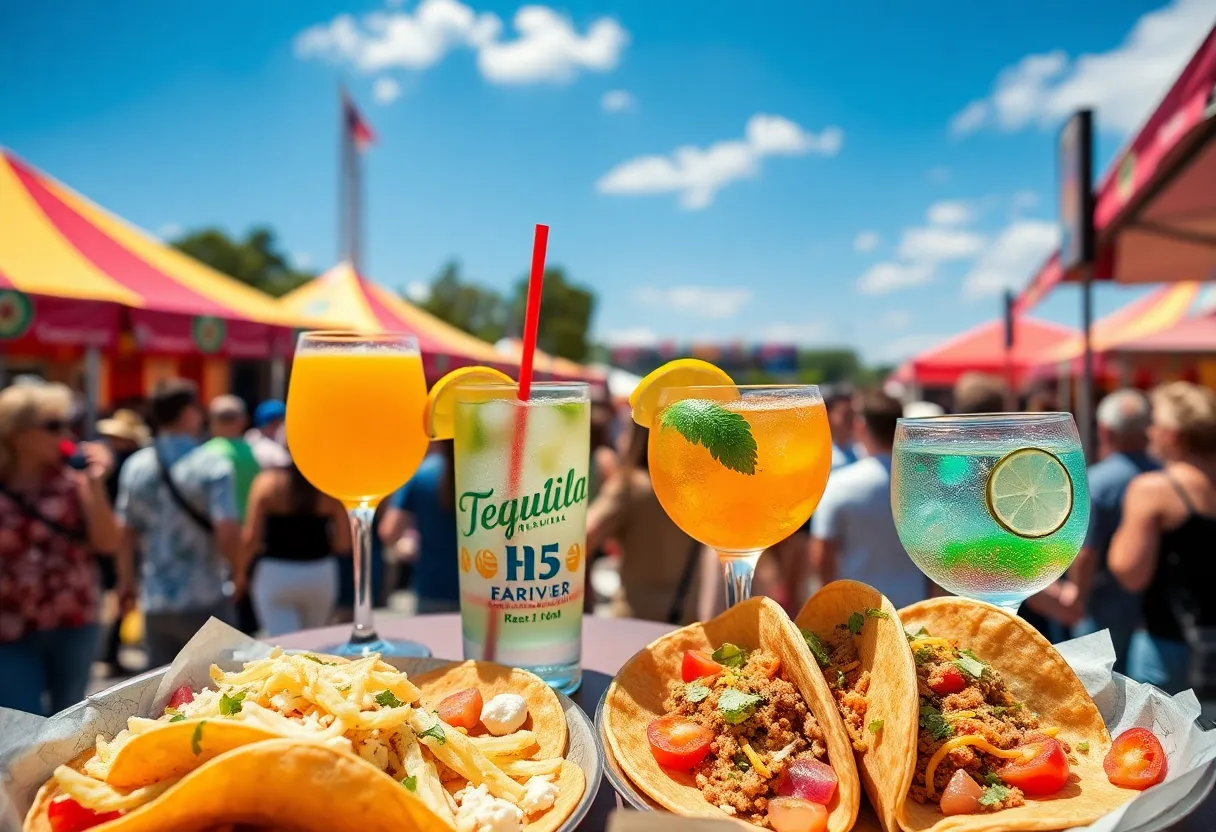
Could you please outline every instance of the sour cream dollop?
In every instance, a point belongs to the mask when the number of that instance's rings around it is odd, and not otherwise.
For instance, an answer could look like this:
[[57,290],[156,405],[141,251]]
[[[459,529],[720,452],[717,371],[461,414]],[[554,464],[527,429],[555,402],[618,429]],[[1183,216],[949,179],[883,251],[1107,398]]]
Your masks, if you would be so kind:
[[480,717],[482,723],[489,732],[497,737],[512,733],[519,729],[527,718],[528,714],[527,704],[523,697],[513,693],[502,693],[495,696],[484,704]]
[[467,787],[457,792],[454,797],[458,805],[456,820],[458,832],[519,832],[523,824],[523,813],[519,808],[507,801],[490,794],[485,784],[475,787]]
[[546,777],[537,775],[530,778],[525,784],[525,794],[521,806],[524,812],[530,815],[543,811],[554,805],[557,794],[557,789],[554,783]]

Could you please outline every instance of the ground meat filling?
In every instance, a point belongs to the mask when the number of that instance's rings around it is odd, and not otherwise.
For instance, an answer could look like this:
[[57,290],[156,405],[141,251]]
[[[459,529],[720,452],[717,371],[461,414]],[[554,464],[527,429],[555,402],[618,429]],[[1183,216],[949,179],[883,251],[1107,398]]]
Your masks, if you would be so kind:
[[860,753],[868,750],[868,736],[866,723],[867,697],[870,685],[870,672],[862,667],[853,634],[845,623],[834,628],[828,639],[821,640],[829,653],[829,661],[824,673],[832,692],[855,751]]
[[[970,652],[944,640],[923,634],[909,639],[916,665],[920,710],[917,765],[909,796],[919,803],[936,803],[956,770],[963,769],[982,787],[999,784],[999,770],[1007,762],[972,746],[962,746],[949,751],[935,768],[933,797],[928,797],[925,780],[928,762],[939,748],[955,736],[978,735],[999,749],[1008,750],[1043,736],[1038,716],[1013,697],[997,671]],[[994,811],[1023,805],[1026,799],[1020,789],[1009,785],[1003,799],[982,803],[981,811]],[[958,686],[960,675],[964,686],[959,690],[941,694],[935,691]],[[1057,737],[1070,757],[1071,748]]]
[[[796,688],[780,674],[779,659],[761,650],[749,654],[742,667],[727,670],[715,678],[701,680],[697,683],[673,685],[665,705],[668,713],[688,718],[711,729],[715,736],[709,756],[693,771],[697,785],[708,801],[734,817],[765,827],[769,826],[766,816],[769,798],[776,796],[776,788],[786,767],[794,759],[813,758],[827,762],[824,732]],[[735,724],[729,722],[718,701],[728,689],[762,698],[746,718]],[[704,684],[711,692],[698,702],[690,701],[688,691],[692,684]],[[762,776],[744,750],[745,742],[768,769],[770,777]]]

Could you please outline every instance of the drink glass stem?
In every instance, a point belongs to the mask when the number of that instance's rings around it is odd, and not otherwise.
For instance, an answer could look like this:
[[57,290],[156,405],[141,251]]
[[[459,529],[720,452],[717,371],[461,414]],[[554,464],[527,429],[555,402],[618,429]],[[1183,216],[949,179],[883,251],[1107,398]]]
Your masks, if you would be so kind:
[[365,502],[349,510],[352,535],[352,552],[355,587],[354,600],[354,621],[350,640],[351,644],[361,644],[379,641],[373,623],[371,544],[372,527],[375,509]]
[[752,581],[756,565],[763,550],[743,553],[718,553],[723,567],[727,599],[727,609],[750,598]]

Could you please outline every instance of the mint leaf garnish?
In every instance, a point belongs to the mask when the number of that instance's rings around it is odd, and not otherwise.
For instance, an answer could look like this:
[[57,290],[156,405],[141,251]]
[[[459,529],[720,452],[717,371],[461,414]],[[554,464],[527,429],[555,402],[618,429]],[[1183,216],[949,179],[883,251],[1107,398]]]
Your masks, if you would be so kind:
[[815,633],[807,629],[800,629],[808,647],[814,656],[820,667],[827,667],[830,663],[830,653],[826,647]]
[[191,742],[191,747],[192,753],[196,756],[200,755],[202,750],[201,748],[202,730],[207,721],[203,720],[197,725],[192,735]]
[[399,700],[391,690],[387,689],[375,695],[374,699],[380,705],[384,707],[402,707],[405,703]]
[[710,692],[710,688],[705,685],[698,682],[694,682],[686,685],[684,693],[687,701],[694,704],[701,702],[709,696]]
[[861,612],[854,612],[848,617],[847,626],[850,632],[854,635],[859,635],[864,625],[865,617]]
[[696,399],[685,399],[673,403],[664,410],[661,417],[660,429],[674,428],[691,443],[705,447],[713,458],[727,468],[743,474],[751,475],[755,473],[758,449],[749,424],[742,415],[731,411],[712,401]]
[[711,658],[715,661],[724,666],[732,668],[741,668],[746,661],[747,653],[745,649],[731,643],[725,642],[711,654]]
[[220,714],[224,716],[229,716],[240,713],[242,709],[242,702],[246,695],[246,691],[242,690],[233,696],[222,694],[218,708]]
[[728,688],[721,693],[718,700],[718,708],[722,711],[724,721],[730,724],[739,724],[752,716],[757,706],[763,702],[763,697],[757,695],[745,693],[736,689]]

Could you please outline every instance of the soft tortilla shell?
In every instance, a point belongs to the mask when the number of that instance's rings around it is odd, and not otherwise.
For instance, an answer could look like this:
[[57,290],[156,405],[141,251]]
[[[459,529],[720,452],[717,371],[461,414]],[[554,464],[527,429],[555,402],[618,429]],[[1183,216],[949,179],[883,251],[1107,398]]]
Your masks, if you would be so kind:
[[[133,737],[116,754],[105,779],[108,784],[118,789],[132,789],[183,776],[211,759],[241,746],[278,737],[274,732],[253,724],[217,719],[193,719],[168,723]],[[193,752],[194,732],[204,723],[199,739],[200,754]]]
[[795,685],[824,730],[830,764],[837,774],[840,783],[829,809],[828,829],[832,832],[844,832],[852,827],[858,808],[860,790],[850,743],[824,678],[799,633],[782,609],[769,598],[757,597],[736,605],[709,622],[693,624],[659,638],[630,659],[616,676],[607,693],[604,706],[605,731],[613,755],[630,779],[653,800],[677,814],[723,818],[725,813],[704,798],[690,774],[671,772],[659,766],[651,753],[647,738],[647,725],[665,712],[663,705],[672,682],[680,681],[682,654],[689,649],[714,649],[727,641],[752,649],[761,648],[780,658],[785,675]]
[[[99,832],[192,832],[230,824],[292,829],[298,832],[331,832],[335,829],[358,829],[362,832],[384,832],[445,830],[449,827],[413,794],[364,759],[322,745],[296,739],[275,739],[248,745],[218,756],[189,774],[159,797],[116,820],[94,827]],[[52,832],[47,813],[49,802],[60,793],[54,779],[42,788],[26,821],[25,832]],[[87,756],[72,762],[82,765]]]
[[841,580],[825,585],[808,600],[796,618],[797,626],[827,637],[837,625],[845,624],[852,613],[870,608],[885,611],[890,618],[866,618],[860,636],[854,638],[862,667],[870,672],[871,678],[867,701],[866,723],[882,719],[883,726],[877,735],[867,734],[868,751],[858,754],[860,779],[885,831],[896,832],[899,828],[896,817],[897,803],[891,796],[908,794],[914,772],[919,716],[914,662],[897,612],[889,600],[874,588],[860,582]]
[[[536,734],[539,750],[532,758],[547,759],[563,756],[566,748],[568,730],[562,706],[554,691],[538,677],[524,670],[486,662],[467,661],[453,664],[411,677],[422,693],[421,702],[427,710],[437,708],[440,701],[453,693],[470,688],[478,688],[486,702],[499,693],[514,693],[524,698],[528,708],[528,716],[521,729],[531,730]],[[484,731],[470,732],[475,735]]]
[[[1044,727],[1059,727],[1059,736],[1071,745],[1078,762],[1071,766],[1072,776],[1065,788],[1052,798],[1029,800],[1024,806],[987,814],[944,817],[935,805],[920,804],[903,796],[898,816],[901,827],[909,832],[947,832],[1014,832],[1020,830],[1055,830],[1087,825],[1133,798],[1137,792],[1117,788],[1108,782],[1101,763],[1112,744],[1101,715],[1076,675],[1051,644],[1028,623],[990,604],[947,596],[920,602],[899,611],[904,627],[914,632],[923,626],[930,634],[955,640],[1000,672],[1013,695],[1040,716]],[[1088,753],[1076,752],[1077,742],[1089,742]]]

